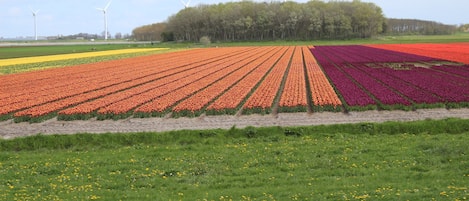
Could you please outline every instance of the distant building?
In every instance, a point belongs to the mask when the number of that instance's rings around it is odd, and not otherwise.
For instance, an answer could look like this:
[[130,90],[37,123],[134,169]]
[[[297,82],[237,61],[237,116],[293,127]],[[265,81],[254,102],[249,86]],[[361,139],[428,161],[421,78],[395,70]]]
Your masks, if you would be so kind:
[[49,36],[45,38],[48,40],[56,40],[60,37],[56,36]]

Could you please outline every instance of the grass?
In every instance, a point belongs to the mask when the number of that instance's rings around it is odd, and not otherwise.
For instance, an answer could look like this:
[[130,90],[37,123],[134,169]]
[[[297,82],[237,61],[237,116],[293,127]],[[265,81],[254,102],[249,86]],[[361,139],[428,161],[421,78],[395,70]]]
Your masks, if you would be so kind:
[[234,127],[228,130],[182,131],[151,133],[56,135],[48,136],[40,135],[10,140],[0,140],[0,200],[433,200],[465,200],[469,195],[469,159],[467,145],[469,138],[469,120],[447,119],[443,120],[429,120],[405,123],[391,122],[379,124],[369,123],[323,126],[284,128],[280,127],[260,128],[249,127],[240,129]]

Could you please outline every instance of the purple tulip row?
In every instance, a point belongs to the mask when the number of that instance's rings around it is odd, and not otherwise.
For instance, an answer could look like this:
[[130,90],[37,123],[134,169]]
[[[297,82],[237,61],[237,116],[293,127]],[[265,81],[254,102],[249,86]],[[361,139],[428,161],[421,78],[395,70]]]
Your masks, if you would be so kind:
[[[431,62],[441,60],[428,57],[362,46],[353,45],[355,46],[317,46],[311,50],[319,63],[322,67],[346,102],[350,106],[362,106],[372,104],[376,104],[374,100],[385,105],[409,105],[413,103],[418,104],[427,104],[451,102],[469,102],[469,69],[467,65],[463,66],[455,66],[451,65],[439,66],[435,66],[428,68],[417,67],[408,63],[421,62]],[[395,64],[400,68],[390,68]]]
[[328,49],[324,49],[321,47],[316,47],[311,50],[313,54],[316,58],[318,62],[322,67],[326,74],[332,82],[343,98],[347,105],[352,106],[361,106],[374,105],[377,103],[366,92],[350,78],[350,76],[343,72],[341,68],[337,67],[337,60],[333,61],[332,59],[336,59],[332,52],[328,51]]
[[438,71],[449,73],[458,76],[463,77],[469,79],[469,65],[461,66],[443,65],[445,66],[436,66],[431,68]]

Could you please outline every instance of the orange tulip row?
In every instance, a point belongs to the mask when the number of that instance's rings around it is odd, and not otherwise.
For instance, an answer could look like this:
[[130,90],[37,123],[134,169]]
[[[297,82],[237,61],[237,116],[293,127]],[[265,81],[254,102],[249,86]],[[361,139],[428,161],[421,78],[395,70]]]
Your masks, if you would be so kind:
[[240,68],[222,79],[216,82],[178,104],[173,109],[174,112],[178,112],[187,111],[194,112],[202,110],[205,106],[240,80],[249,74],[270,58],[274,52],[279,50],[279,47],[264,47],[259,51],[253,52],[253,57],[249,59],[240,60],[235,64],[240,66]]
[[[189,82],[193,79],[200,79],[200,72],[206,72],[211,70],[210,67],[217,64],[219,57],[225,54],[234,55],[238,54],[238,52],[233,52],[233,49],[223,49],[217,52],[213,51],[206,51],[203,55],[191,55],[189,54],[187,58],[179,58],[179,61],[174,61],[169,70],[154,76],[158,76],[153,80],[126,90],[106,96],[102,98],[87,102],[72,108],[67,109],[58,113],[63,115],[84,114],[98,110],[98,114],[109,114],[107,113],[120,114],[127,113],[132,109],[160,95],[174,90],[174,88],[168,86],[173,83],[177,83],[181,84]],[[198,58],[193,57],[198,56]]]
[[283,92],[280,98],[279,106],[282,108],[284,107],[289,108],[298,108],[307,107],[306,84],[304,70],[303,58],[302,49],[301,47],[296,47],[292,59]]
[[[15,117],[28,116],[35,117],[44,115],[66,107],[114,93],[118,91],[136,87],[165,75],[164,73],[170,72],[175,68],[181,65],[171,65],[171,62],[179,61],[176,57],[184,57],[184,55],[193,55],[185,58],[189,59],[196,55],[202,56],[208,51],[194,50],[192,54],[182,53],[182,52],[163,55],[157,55],[137,58],[127,59],[111,62],[103,62],[98,64],[84,65],[60,69],[54,69],[40,72],[36,72],[38,79],[34,79],[30,73],[1,77],[0,79],[8,80],[12,77],[17,78],[29,79],[36,85],[29,87],[26,79],[23,82],[10,87],[24,90],[30,92],[30,96],[25,98],[23,94],[18,94],[14,92],[6,92],[13,97],[9,100],[17,99],[17,101],[13,101],[6,105],[0,106],[0,114],[7,114],[16,111],[23,110],[14,114]],[[53,77],[55,74],[56,80],[46,77]],[[186,65],[194,62],[185,61]],[[212,57],[218,58],[221,54]],[[200,59],[200,63],[205,59]]]
[[[0,87],[0,104],[5,105],[9,105],[13,103],[33,100],[43,96],[49,97],[51,93],[59,95],[71,96],[84,92],[77,90],[83,86],[91,91],[97,87],[107,86],[105,84],[115,84],[118,77],[126,77],[130,73],[135,73],[148,71],[163,70],[161,69],[155,69],[154,65],[148,66],[151,63],[164,66],[169,62],[176,60],[176,58],[185,55],[181,52],[175,52],[175,53],[155,55],[151,56],[119,60],[119,62],[111,61],[81,65],[70,67],[45,70],[11,75],[0,77],[2,84]],[[201,54],[204,52],[196,50]],[[147,66],[143,66],[145,63]]]
[[334,106],[334,107],[342,105],[342,104],[336,93],[333,88],[326,76],[322,70],[319,66],[316,60],[312,54],[307,47],[303,47],[303,53],[305,64],[307,74],[312,94],[311,95],[314,106]]
[[[146,92],[137,95],[121,101],[117,101],[109,105],[98,110],[98,114],[119,114],[126,113],[138,106],[135,110],[135,112],[139,112],[150,113],[163,111],[178,101],[188,96],[196,91],[201,87],[207,86],[219,79],[223,78],[226,74],[239,68],[239,66],[233,65],[239,62],[238,58],[243,57],[249,57],[256,48],[248,48],[249,51],[238,54],[230,54],[226,59],[218,59],[218,61],[204,65],[203,68],[193,72],[186,72],[177,77],[168,77],[169,80],[162,80],[161,82],[165,84]],[[213,51],[213,52],[218,54],[221,52]]]
[[[101,65],[95,64],[80,65],[73,67],[58,69],[53,69],[39,72],[35,72],[37,78],[31,73],[13,75],[0,77],[0,80],[5,80],[5,84],[10,82],[6,81],[14,78],[21,81],[15,85],[11,85],[9,90],[2,90],[2,95],[7,95],[11,97],[1,100],[0,114],[3,114],[48,103],[53,103],[69,97],[81,96],[85,93],[89,93],[98,90],[107,88],[119,83],[123,83],[135,79],[143,78],[149,75],[169,69],[168,67],[164,68],[153,68],[155,67],[141,62],[143,58],[127,59],[116,62],[102,62]],[[157,57],[144,57],[149,62],[164,66],[170,57],[166,57],[159,56]],[[165,63],[159,62],[156,61],[165,61]],[[132,66],[136,68],[128,68]],[[179,53],[176,55],[183,55]]]
[[247,52],[228,58],[221,60],[220,63],[211,66],[212,70],[209,72],[202,72],[200,73],[203,78],[195,80],[193,79],[188,79],[189,82],[182,85],[176,86],[168,86],[174,89],[171,93],[168,93],[153,100],[135,109],[135,112],[140,113],[161,113],[168,109],[175,104],[201,90],[211,85],[215,82],[225,77],[229,74],[240,69],[244,65],[248,62],[245,61],[253,57],[253,53],[257,51],[261,51],[261,48],[249,48]]
[[275,98],[280,87],[283,77],[291,59],[292,55],[294,51],[294,47],[289,47],[285,54],[280,58],[273,68],[271,72],[267,75],[263,81],[252,95],[248,99],[245,104],[243,108],[246,109],[250,109],[259,108],[263,110],[269,109],[273,104]]
[[[261,108],[268,111],[273,105],[275,97],[280,94],[279,108],[307,108],[307,91],[305,75],[309,78],[313,100],[313,104],[319,106],[337,106],[341,104],[331,85],[307,47],[237,47],[229,48],[199,49],[187,51],[90,64],[0,77],[0,81],[8,86],[0,86],[0,115],[12,114],[16,118],[39,117],[57,113],[63,119],[77,115],[102,115],[106,116],[141,113],[151,114],[156,113],[164,113],[171,110],[176,113],[202,113],[205,107],[208,111],[235,111],[241,106],[245,109]],[[281,84],[285,78],[284,90],[280,91]],[[246,99],[245,105],[240,104]]]
[[[288,49],[288,47],[283,47],[285,48],[281,48],[272,54],[267,55],[268,60],[264,61],[260,66],[255,69],[235,85],[227,91],[210,105],[207,108],[207,110],[221,111],[222,110],[235,110],[252,90],[261,80],[266,74],[274,65]],[[275,97],[275,93],[273,96]]]

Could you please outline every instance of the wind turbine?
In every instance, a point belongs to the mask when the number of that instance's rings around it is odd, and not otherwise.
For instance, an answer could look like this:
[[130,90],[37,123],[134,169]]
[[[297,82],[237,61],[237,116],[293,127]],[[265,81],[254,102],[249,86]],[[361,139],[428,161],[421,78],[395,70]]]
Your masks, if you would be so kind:
[[103,8],[95,8],[98,10],[102,11],[104,15],[104,23],[105,31],[104,36],[105,34],[105,40],[107,40],[108,36],[108,30],[107,17],[106,12],[107,14],[107,10],[110,5],[112,1],[113,0],[110,0],[107,5]]
[[39,10],[34,11],[31,7],[30,9],[34,18],[34,26],[35,40],[38,40],[37,31],[37,20],[36,18],[39,11]]
[[190,7],[190,4],[191,0],[190,0],[186,3],[185,1],[181,0],[180,0],[181,2],[184,6],[186,8]]

